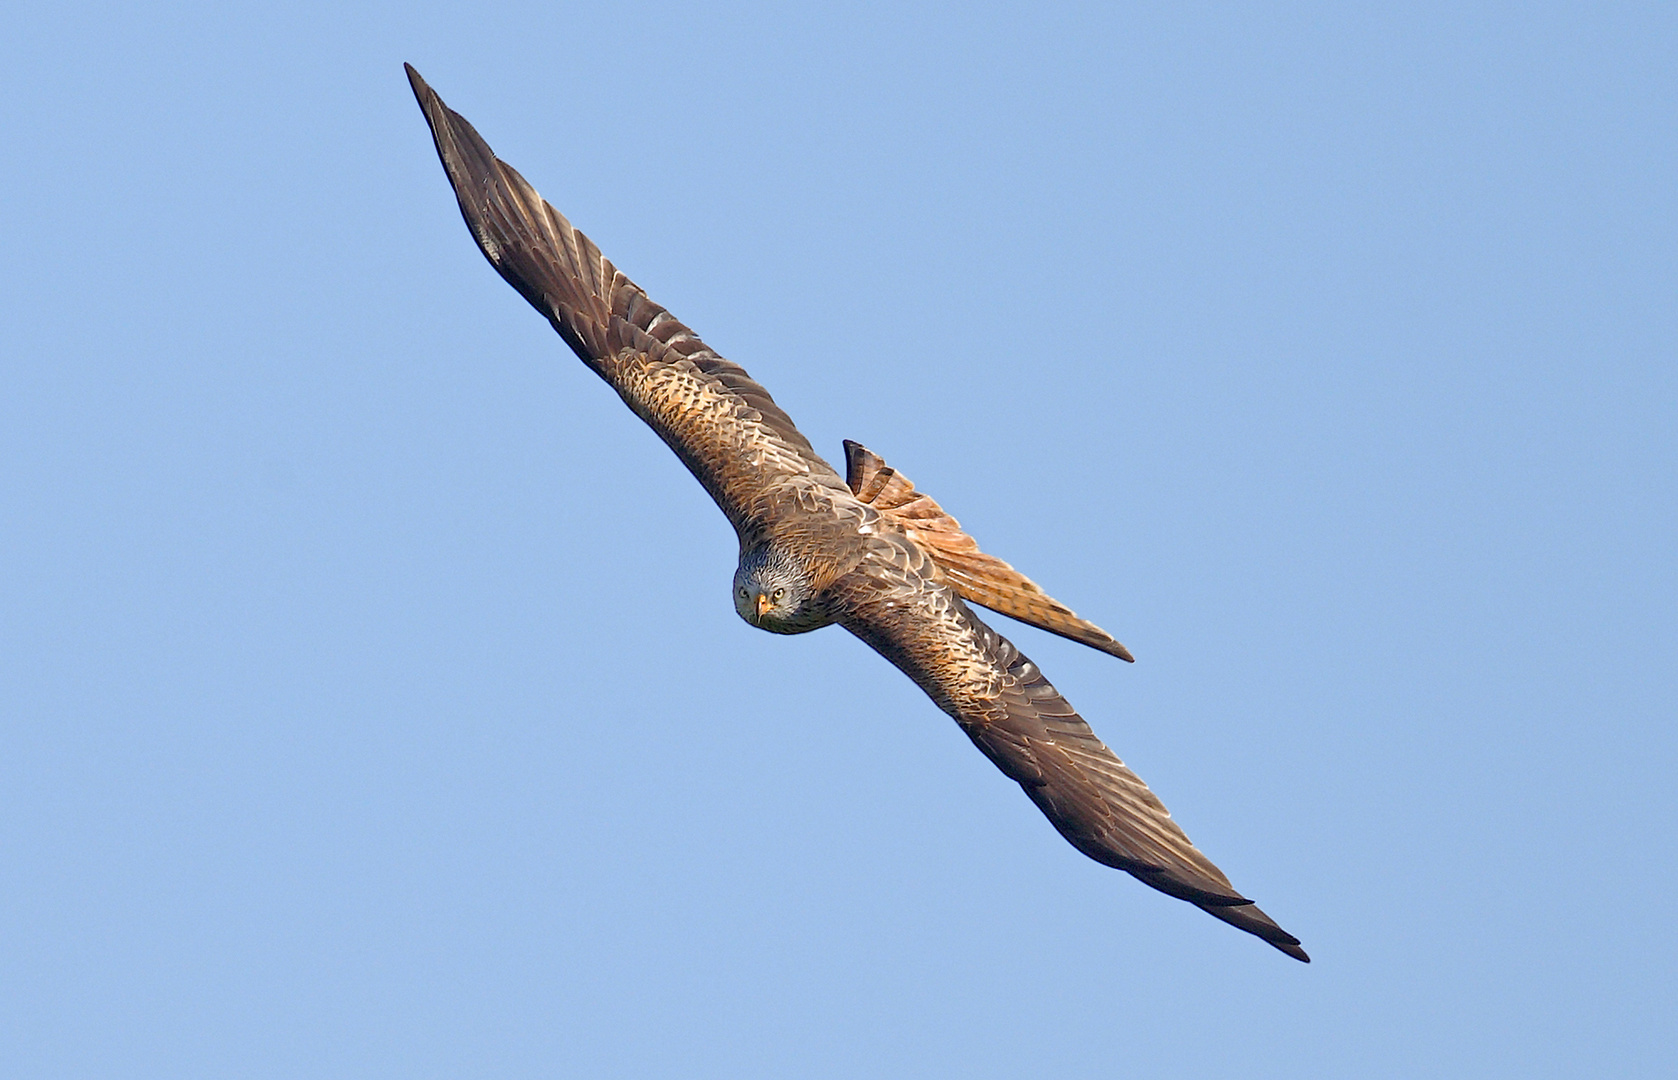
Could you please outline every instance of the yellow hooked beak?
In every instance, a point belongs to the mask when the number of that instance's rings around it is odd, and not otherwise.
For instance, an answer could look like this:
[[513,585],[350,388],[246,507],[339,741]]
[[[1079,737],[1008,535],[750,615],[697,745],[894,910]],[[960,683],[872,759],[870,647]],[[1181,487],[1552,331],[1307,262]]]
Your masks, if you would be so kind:
[[756,598],[756,613],[758,618],[761,619],[771,606],[771,602],[766,595],[759,593]]

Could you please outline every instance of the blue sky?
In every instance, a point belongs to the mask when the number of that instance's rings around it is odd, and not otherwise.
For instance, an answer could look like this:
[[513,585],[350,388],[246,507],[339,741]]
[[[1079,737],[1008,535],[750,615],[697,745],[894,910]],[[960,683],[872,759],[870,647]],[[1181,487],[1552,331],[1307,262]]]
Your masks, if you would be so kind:
[[[0,1057],[21,1077],[889,1076],[1658,1076],[1674,1059],[1674,675],[1678,498],[1676,16],[1663,5],[1037,6],[302,5],[18,6],[0,43],[3,349],[0,353]],[[929,490],[982,541],[1133,648],[1134,666],[997,618],[1167,804],[1197,843],[1313,953],[1310,967],[1077,855],[911,684],[839,629],[787,640],[747,628],[729,605],[734,536],[693,480],[474,252],[401,73],[407,60],[624,270],[771,390],[822,452],[858,438]]]

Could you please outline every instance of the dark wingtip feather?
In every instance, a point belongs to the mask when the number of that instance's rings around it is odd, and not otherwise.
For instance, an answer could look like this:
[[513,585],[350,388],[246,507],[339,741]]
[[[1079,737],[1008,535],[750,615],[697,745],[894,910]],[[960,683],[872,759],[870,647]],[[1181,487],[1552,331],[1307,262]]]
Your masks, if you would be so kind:
[[[524,210],[509,187],[513,180],[526,188],[530,201],[541,201],[514,171],[502,163],[472,125],[447,106],[411,65],[404,64],[410,84],[432,134],[434,145],[457,199],[460,212],[482,254],[502,278],[554,324],[555,329],[588,364],[596,359],[569,323],[555,309],[547,293],[552,282],[545,275],[551,268],[542,253],[532,251],[540,244],[526,233],[531,223],[521,218]],[[564,285],[552,290],[557,297],[565,295]]]
[[1310,958],[1300,946],[1299,940],[1285,931],[1260,909],[1250,903],[1230,906],[1219,906],[1207,904],[1196,904],[1203,910],[1217,918],[1262,939],[1287,955],[1304,963],[1310,963]]

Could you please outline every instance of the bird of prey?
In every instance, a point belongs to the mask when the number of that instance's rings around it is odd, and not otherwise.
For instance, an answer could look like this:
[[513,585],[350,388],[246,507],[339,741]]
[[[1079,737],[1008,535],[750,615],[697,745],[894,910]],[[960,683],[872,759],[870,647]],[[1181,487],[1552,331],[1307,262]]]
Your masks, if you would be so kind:
[[983,553],[948,513],[870,450],[847,440],[845,477],[821,458],[765,389],[646,295],[488,146],[409,66],[407,73],[468,227],[493,268],[549,321],[564,341],[665,441],[720,507],[738,534],[741,553],[732,586],[735,609],[749,624],[774,633],[796,634],[837,623],[907,674],[1030,799],[1075,849],[1270,943],[1287,955],[1308,962],[1300,943],[1245,897],[1188,838],[1156,796],[1097,736],[1027,657],[974,613],[969,603],[985,607],[1130,661],[1130,653],[1110,635],[1053,599],[1005,562]]

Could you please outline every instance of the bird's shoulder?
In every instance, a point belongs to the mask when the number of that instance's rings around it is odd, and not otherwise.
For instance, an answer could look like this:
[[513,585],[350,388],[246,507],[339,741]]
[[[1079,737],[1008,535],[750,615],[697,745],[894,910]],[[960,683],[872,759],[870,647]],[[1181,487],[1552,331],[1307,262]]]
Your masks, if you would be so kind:
[[742,553],[758,545],[770,545],[805,568],[813,587],[825,593],[869,563],[891,561],[892,542],[908,543],[899,530],[884,520],[878,512],[858,499],[841,483],[821,474],[783,474],[753,493],[745,507],[747,526],[740,534]]

